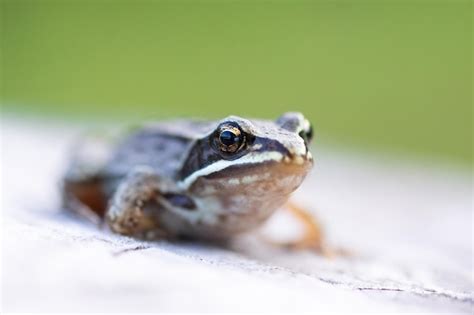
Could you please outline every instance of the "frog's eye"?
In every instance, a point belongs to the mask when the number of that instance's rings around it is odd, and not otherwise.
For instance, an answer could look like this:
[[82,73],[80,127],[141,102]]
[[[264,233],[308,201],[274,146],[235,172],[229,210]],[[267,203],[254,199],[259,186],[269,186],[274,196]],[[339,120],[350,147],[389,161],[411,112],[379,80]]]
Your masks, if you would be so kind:
[[313,129],[312,125],[308,122],[307,127],[300,131],[299,136],[303,138],[307,144],[311,143],[311,142],[313,138]]
[[245,140],[245,137],[241,130],[236,126],[232,124],[225,124],[219,127],[217,138],[217,142],[220,150],[227,153],[234,153],[238,151],[243,145]]

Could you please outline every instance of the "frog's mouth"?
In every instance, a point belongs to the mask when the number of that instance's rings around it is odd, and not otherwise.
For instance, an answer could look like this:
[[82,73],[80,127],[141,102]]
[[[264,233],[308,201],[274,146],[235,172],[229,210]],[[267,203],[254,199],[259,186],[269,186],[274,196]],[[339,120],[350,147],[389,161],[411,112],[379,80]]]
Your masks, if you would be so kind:
[[287,194],[295,190],[301,183],[313,165],[313,161],[310,153],[296,156],[284,155],[278,152],[270,152],[265,156],[259,155],[258,159],[251,156],[241,160],[229,161],[221,161],[227,164],[222,163],[220,168],[214,166],[214,169],[205,169],[188,185],[191,190],[199,189],[204,186],[213,187],[223,192],[228,192],[235,189],[248,191],[250,189],[255,188],[260,191],[277,192]]

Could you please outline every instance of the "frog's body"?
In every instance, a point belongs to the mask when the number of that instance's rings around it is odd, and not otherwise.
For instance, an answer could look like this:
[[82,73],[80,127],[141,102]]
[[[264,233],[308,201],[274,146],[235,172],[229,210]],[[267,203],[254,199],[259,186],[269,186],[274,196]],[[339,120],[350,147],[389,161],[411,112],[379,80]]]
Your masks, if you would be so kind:
[[[259,120],[249,120],[233,116],[220,121],[210,122],[184,120],[146,125],[113,145],[109,144],[85,145],[79,146],[65,179],[64,190],[65,204],[68,208],[80,213],[89,212],[104,218],[113,231],[123,234],[141,237],[189,237],[207,239],[226,239],[234,235],[257,227],[288,199],[289,195],[299,186],[312,166],[312,157],[308,147],[312,132],[309,122],[300,113],[286,113],[275,122]],[[93,151],[102,153],[98,158]]]

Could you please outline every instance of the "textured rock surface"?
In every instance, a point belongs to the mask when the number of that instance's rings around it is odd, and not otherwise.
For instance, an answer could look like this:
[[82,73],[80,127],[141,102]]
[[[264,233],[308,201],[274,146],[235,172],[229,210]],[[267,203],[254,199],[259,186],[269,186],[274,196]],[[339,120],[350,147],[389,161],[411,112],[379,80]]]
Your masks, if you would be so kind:
[[[408,164],[329,150],[324,147],[316,148],[317,167],[303,187],[295,195],[293,200],[313,211],[321,218],[332,243],[351,249],[355,254],[354,258],[329,260],[307,252],[292,253],[270,247],[256,234],[242,237],[229,248],[219,248],[196,244],[146,243],[100,231],[94,226],[80,222],[59,212],[57,185],[67,154],[67,146],[78,130],[62,126],[14,122],[2,120],[2,310],[7,311],[232,311],[337,311],[454,312],[473,313],[472,226],[473,220],[471,179],[469,175],[418,164]],[[262,231],[268,235],[292,237],[298,225],[283,213],[274,217]]]

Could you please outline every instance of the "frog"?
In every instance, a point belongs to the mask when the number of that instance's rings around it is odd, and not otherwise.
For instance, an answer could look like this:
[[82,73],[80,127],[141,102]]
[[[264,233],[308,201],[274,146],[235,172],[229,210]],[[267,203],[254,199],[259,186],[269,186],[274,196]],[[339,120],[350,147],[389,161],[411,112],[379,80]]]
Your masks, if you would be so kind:
[[[102,224],[115,233],[142,239],[194,239],[204,241],[225,241],[258,228],[287,203],[292,193],[301,185],[315,163],[310,150],[313,137],[313,126],[306,117],[300,112],[285,112],[275,120],[249,119],[232,115],[220,120],[181,119],[146,123],[114,141],[97,137],[89,137],[76,144],[62,182],[63,208]],[[308,213],[298,206],[288,206],[295,216],[303,221],[306,230],[302,239],[284,246],[312,248],[321,251],[323,246],[319,223]]]

